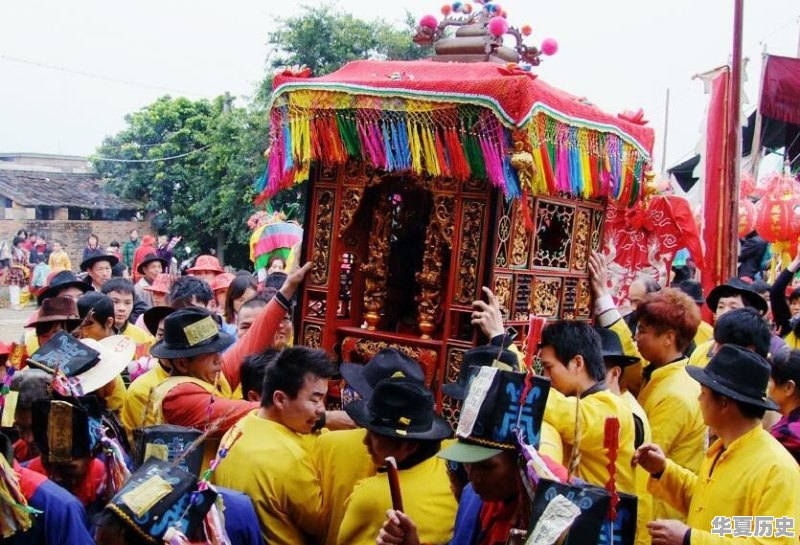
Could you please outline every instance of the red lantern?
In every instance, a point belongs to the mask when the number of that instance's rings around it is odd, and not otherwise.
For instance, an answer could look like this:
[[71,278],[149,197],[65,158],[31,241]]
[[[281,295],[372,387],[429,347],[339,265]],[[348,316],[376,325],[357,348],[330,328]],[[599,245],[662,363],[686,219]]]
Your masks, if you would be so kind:
[[756,229],[763,238],[770,242],[781,242],[794,240],[798,235],[798,223],[795,217],[795,209],[800,207],[800,199],[794,194],[778,197],[771,195],[765,196],[759,203],[756,222]]
[[740,199],[752,196],[756,194],[756,182],[754,177],[750,175],[743,174],[741,178],[740,185]]
[[739,238],[743,237],[749,233],[755,228],[757,215],[757,210],[753,202],[746,198],[739,199],[738,208],[738,228]]
[[759,203],[756,224],[757,231],[763,238],[771,242],[785,242],[794,241],[800,234],[800,219],[798,215],[800,211],[800,194],[799,189],[793,177],[789,175],[776,174],[770,175],[764,186],[764,196]]

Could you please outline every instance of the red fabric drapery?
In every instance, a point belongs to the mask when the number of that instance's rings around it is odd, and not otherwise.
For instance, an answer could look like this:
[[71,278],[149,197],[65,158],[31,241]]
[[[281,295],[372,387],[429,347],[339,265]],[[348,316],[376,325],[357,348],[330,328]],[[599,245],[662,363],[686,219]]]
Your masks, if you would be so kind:
[[792,124],[800,125],[800,59],[769,55],[766,60],[761,101],[759,107],[761,115]]
[[725,248],[727,235],[724,231],[725,227],[725,204],[730,198],[730,189],[725,187],[725,150],[726,118],[730,73],[727,67],[720,71],[710,83],[711,87],[711,94],[706,125],[705,176],[704,215],[703,240],[705,247],[705,265],[702,269],[702,285],[704,293],[709,293],[711,289],[727,280],[728,274],[726,268],[728,252],[738,250],[734,248]]

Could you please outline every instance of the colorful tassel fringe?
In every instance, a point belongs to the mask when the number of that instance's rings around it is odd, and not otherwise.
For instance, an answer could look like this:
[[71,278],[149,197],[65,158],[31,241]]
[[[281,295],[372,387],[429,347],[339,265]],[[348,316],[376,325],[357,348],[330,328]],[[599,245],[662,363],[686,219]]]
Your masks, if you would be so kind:
[[[519,178],[509,159],[512,129],[504,125],[490,110],[471,105],[446,105],[403,100],[398,98],[376,99],[367,107],[358,108],[334,91],[312,96],[309,91],[300,90],[281,97],[273,108],[270,127],[271,150],[265,175],[256,182],[256,189],[262,193],[256,201],[262,202],[281,190],[308,179],[312,163],[334,166],[343,164],[350,159],[366,161],[387,172],[412,172],[418,175],[450,177],[462,182],[471,179],[487,180],[509,199],[519,198],[523,192]],[[604,197],[631,205],[641,197],[641,181],[648,158],[638,147],[615,133],[601,131],[595,128],[569,125],[540,111],[521,129],[527,132],[536,172],[529,189],[532,194],[566,194],[587,199]]]

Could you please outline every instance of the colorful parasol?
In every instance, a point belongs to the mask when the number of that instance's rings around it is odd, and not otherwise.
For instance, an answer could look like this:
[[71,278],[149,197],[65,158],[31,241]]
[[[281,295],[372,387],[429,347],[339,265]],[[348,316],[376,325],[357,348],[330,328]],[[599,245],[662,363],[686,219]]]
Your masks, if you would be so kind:
[[301,226],[293,222],[278,221],[267,223],[257,227],[252,234],[250,240],[250,258],[255,265],[256,270],[267,267],[269,262],[273,256],[279,256],[285,263],[289,255],[292,247],[301,242],[303,237],[303,230]]

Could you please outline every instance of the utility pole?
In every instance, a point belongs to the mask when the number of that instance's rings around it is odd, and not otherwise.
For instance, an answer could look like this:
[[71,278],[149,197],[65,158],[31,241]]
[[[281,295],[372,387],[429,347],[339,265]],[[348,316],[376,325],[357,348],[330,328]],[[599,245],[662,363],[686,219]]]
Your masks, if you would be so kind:
[[666,175],[667,169],[667,155],[668,133],[669,116],[670,96],[670,90],[668,87],[666,91],[665,108],[664,128],[663,135],[662,157],[661,166],[661,172],[662,178]]
[[729,242],[727,246],[727,276],[736,277],[738,250],[738,199],[740,180],[741,146],[741,94],[742,72],[742,44],[744,0],[734,0],[734,13],[732,61],[728,107],[728,116],[726,146],[725,171],[727,194],[727,199],[725,203],[727,213],[722,226],[724,235]]

